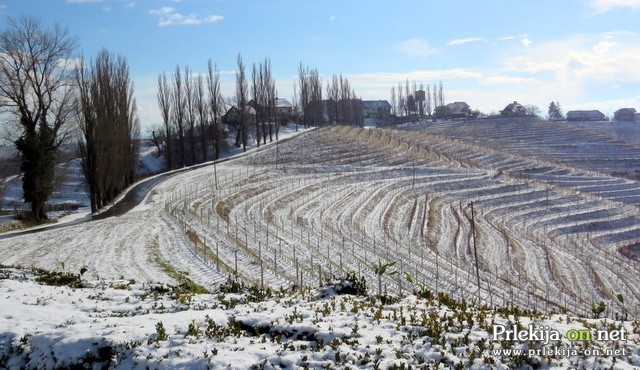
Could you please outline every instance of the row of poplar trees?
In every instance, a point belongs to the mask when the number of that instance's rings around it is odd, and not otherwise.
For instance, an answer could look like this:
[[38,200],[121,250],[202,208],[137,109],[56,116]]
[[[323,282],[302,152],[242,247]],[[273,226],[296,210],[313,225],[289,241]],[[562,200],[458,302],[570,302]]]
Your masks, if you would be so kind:
[[[411,116],[409,115],[429,116],[436,115],[440,111],[436,108],[445,106],[445,100],[442,82],[434,83],[432,87],[427,83],[426,90],[424,85],[421,81],[418,86],[417,81],[413,81],[411,87],[408,78],[404,84],[399,81],[397,89],[393,85],[391,88],[391,99],[392,113],[397,116]],[[419,100],[416,95],[417,91],[424,91],[424,100]]]
[[231,112],[231,117],[227,116],[227,123],[235,125],[236,129],[235,145],[246,151],[252,131],[258,147],[261,143],[266,144],[269,137],[269,142],[273,142],[274,138],[278,141],[280,119],[276,114],[276,106],[277,92],[271,70],[271,60],[267,58],[258,64],[253,63],[251,73],[251,80],[249,81],[241,54],[237,55],[236,85],[235,104],[236,110]]
[[331,80],[327,82],[326,89],[326,99],[323,100],[323,90],[322,81],[317,69],[312,69],[300,63],[298,70],[298,85],[293,87],[299,91],[299,103],[302,110],[302,121],[306,127],[311,126],[317,126],[325,123],[338,124],[344,124],[360,126],[364,125],[364,115],[363,111],[362,100],[357,97],[347,78],[333,73]]
[[60,146],[78,132],[78,122],[82,133],[78,136],[84,171],[90,194],[92,210],[97,210],[111,200],[134,179],[139,129],[133,92],[133,87],[125,59],[102,51],[94,61],[87,65],[83,59],[77,59],[76,50],[79,42],[58,24],[52,29],[44,29],[39,19],[34,17],[8,18],[7,20],[7,28],[0,33],[0,106],[6,114],[1,123],[8,131],[16,133],[15,145],[20,157],[24,201],[31,204],[31,217],[37,221],[47,218],[45,205],[55,188],[55,166]]
[[79,142],[79,150],[84,174],[89,192],[91,208],[94,212],[113,200],[125,188],[134,182],[138,151],[139,123],[136,113],[136,105],[133,95],[133,86],[126,61],[122,56],[116,56],[103,49],[94,61],[87,66],[83,61],[77,69],[76,77],[79,90],[78,99],[79,123],[83,138]]
[[224,108],[224,101],[220,87],[220,74],[214,63],[209,59],[207,75],[195,74],[187,67],[182,68],[178,65],[169,77],[165,71],[158,76],[157,87],[158,87],[157,98],[163,122],[162,134],[156,140],[164,143],[163,153],[165,157],[167,170],[178,168],[219,158],[224,133],[222,123],[222,116]]

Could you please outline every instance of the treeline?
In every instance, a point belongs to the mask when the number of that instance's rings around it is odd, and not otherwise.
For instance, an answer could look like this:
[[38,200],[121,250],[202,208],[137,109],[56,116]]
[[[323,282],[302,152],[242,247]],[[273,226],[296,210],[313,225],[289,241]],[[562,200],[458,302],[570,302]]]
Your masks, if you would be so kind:
[[364,118],[362,100],[356,96],[355,91],[351,87],[347,78],[333,73],[331,80],[327,82],[326,89],[326,95],[327,99],[323,99],[322,81],[316,68],[312,69],[300,63],[298,71],[298,80],[299,102],[302,112],[302,122],[307,126],[317,126],[325,123],[336,124],[346,124],[362,126],[364,122]]
[[136,113],[136,104],[133,95],[133,84],[129,76],[129,69],[123,56],[116,56],[103,49],[94,61],[87,65],[83,59],[76,71],[76,77],[78,89],[78,120],[82,135],[78,145],[83,171],[89,194],[92,212],[95,212],[113,200],[121,191],[134,182],[138,155],[139,123]]
[[307,127],[333,123],[362,125],[364,119],[362,104],[346,77],[334,74],[326,87],[327,99],[323,99],[323,83],[318,71],[300,63],[297,82],[294,86],[294,100],[289,113],[277,105],[278,95],[269,57],[251,66],[250,77],[240,52],[236,57],[235,94],[231,97],[223,98],[220,88],[220,74],[214,63],[209,59],[206,79],[200,74],[194,74],[186,67],[177,66],[170,77],[165,71],[159,75],[157,98],[163,121],[163,129],[153,132],[155,142],[164,153],[167,170],[218,159],[227,135],[223,123],[235,131],[234,145],[245,150],[252,141],[258,146],[278,139],[281,125],[293,121],[302,123]]
[[187,67],[182,68],[178,65],[169,78],[164,71],[158,78],[158,87],[157,98],[163,122],[163,128],[154,139],[158,142],[164,143],[164,153],[167,169],[178,168],[218,158],[220,154],[221,145],[223,138],[223,128],[221,119],[224,107],[224,102],[220,88],[220,77],[218,69],[213,62],[209,59],[206,77],[201,74],[195,74]]
[[396,89],[395,85],[391,87],[391,98],[392,114],[396,116],[409,116],[414,115],[430,117],[437,114],[437,108],[445,105],[445,99],[442,82],[436,83],[432,86],[428,84],[426,86],[421,82],[418,84],[415,80],[410,84],[408,79],[404,82],[399,82]]
[[236,92],[234,97],[228,98],[223,97],[220,86],[220,74],[213,60],[208,60],[208,70],[205,77],[201,74],[193,74],[187,66],[183,69],[178,65],[170,77],[164,72],[159,75],[157,98],[163,121],[163,127],[158,133],[154,132],[154,140],[163,150],[167,170],[219,159],[226,135],[224,123],[235,128],[235,145],[246,150],[251,137],[259,145],[278,138],[279,126],[276,115],[276,93],[275,82],[271,73],[271,64],[268,58],[258,64],[253,63],[250,87],[245,65],[240,54],[237,55]]

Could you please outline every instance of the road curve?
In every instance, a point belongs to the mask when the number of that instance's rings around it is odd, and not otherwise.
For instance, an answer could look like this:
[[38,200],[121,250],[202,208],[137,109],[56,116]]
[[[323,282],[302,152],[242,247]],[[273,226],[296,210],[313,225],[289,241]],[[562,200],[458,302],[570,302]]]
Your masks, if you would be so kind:
[[159,174],[142,180],[137,183],[120,199],[108,209],[98,214],[91,214],[87,216],[73,221],[32,229],[0,235],[0,240],[7,239],[18,236],[38,233],[48,230],[53,230],[103,219],[120,216],[128,212],[141,203],[152,189],[169,178],[177,174],[194,170],[255,154],[271,146],[286,142],[294,138],[307,132],[305,131],[290,137],[270,143],[249,151],[215,161],[211,161]]

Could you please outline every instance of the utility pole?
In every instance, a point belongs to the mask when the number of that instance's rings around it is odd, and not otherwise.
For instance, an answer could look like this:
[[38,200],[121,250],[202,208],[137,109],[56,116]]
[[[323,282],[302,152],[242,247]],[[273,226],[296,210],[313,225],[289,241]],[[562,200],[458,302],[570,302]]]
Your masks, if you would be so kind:
[[276,170],[278,169],[278,165],[279,149],[279,140],[276,140],[276,151],[275,166]]
[[214,167],[214,173],[215,185],[215,189],[218,190],[218,183],[217,174],[216,161],[215,159],[213,163]]
[[475,226],[474,213],[473,202],[470,203],[471,209],[471,223],[473,242],[474,251],[475,259],[477,281],[478,291],[478,296],[480,292],[480,285],[479,268],[477,251],[476,242],[476,237]]
[[415,187],[416,174],[415,159],[413,159],[412,164],[413,169],[412,184],[412,189],[416,188]]

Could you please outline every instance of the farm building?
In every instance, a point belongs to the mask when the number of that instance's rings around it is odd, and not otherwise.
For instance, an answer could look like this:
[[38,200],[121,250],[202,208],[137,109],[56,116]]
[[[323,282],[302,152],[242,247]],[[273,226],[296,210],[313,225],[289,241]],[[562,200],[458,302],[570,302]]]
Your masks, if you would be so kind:
[[[232,106],[222,117],[223,122],[234,126],[241,122],[242,117],[241,116],[241,111],[237,106]],[[250,123],[255,123],[256,113],[255,109],[251,106],[247,105],[245,108],[245,112],[246,116],[249,120]]]
[[621,108],[614,113],[614,121],[622,121],[631,122],[635,121],[636,117],[636,110],[633,108]]
[[605,121],[605,115],[598,110],[574,110],[567,113],[566,120],[571,121]]
[[287,99],[281,98],[276,98],[276,114],[279,115],[291,115],[293,112],[293,106]]
[[387,117],[391,115],[391,107],[390,103],[386,100],[367,100],[362,102],[363,109],[363,113],[365,118],[382,118]]
[[502,116],[513,117],[523,116],[527,116],[527,109],[521,104],[516,101],[513,101],[515,102],[509,104],[501,111],[500,112]]
[[455,102],[442,106],[436,107],[435,115],[438,117],[447,118],[467,118],[473,115],[469,105],[465,102]]

